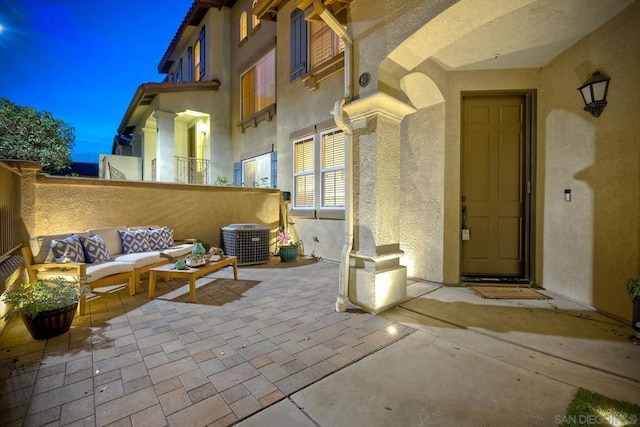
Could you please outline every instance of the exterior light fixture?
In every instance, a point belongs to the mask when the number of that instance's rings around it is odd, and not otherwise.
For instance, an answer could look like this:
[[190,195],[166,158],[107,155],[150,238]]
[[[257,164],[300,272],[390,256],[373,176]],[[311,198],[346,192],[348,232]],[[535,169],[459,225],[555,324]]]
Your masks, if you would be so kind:
[[607,96],[610,77],[607,76],[599,71],[596,71],[582,86],[578,88],[585,104],[584,110],[589,112],[595,117],[599,117],[602,111],[607,104]]

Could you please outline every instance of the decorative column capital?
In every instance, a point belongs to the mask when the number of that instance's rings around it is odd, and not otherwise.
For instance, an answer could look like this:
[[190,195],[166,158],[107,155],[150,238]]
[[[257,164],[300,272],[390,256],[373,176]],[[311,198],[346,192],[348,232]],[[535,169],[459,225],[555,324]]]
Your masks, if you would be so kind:
[[167,111],[161,110],[155,110],[152,115],[158,119],[162,117],[162,118],[169,119],[175,119],[178,115],[174,112]]
[[399,122],[403,120],[406,115],[411,114],[417,111],[414,107],[384,92],[375,92],[372,95],[352,101],[344,106],[344,110],[347,114],[352,122],[359,119],[366,119],[375,116],[382,116]]

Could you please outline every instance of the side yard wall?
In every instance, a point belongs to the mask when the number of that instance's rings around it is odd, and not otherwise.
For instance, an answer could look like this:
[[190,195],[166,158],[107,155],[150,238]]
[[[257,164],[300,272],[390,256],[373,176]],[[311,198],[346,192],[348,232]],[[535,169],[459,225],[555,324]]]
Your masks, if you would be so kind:
[[221,227],[236,223],[256,223],[270,228],[273,240],[280,221],[280,191],[273,189],[260,189],[160,183],[112,181],[78,178],[52,177],[39,174],[37,169],[23,169],[23,206],[24,238],[35,235],[81,231],[85,229],[114,226],[165,225],[173,227],[176,238],[197,238],[213,246],[221,246]]

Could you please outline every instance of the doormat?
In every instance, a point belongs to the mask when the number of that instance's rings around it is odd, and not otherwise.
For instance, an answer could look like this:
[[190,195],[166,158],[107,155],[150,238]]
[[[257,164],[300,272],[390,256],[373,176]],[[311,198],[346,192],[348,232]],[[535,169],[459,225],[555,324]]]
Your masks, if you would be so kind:
[[552,298],[532,289],[527,287],[503,286],[470,286],[471,289],[482,298],[491,299],[537,299],[541,300],[548,299]]

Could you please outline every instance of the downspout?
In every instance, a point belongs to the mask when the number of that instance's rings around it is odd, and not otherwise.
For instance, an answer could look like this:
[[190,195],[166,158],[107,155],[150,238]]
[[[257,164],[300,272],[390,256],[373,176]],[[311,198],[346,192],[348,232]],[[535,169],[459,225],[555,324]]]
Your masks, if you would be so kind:
[[340,37],[344,44],[344,97],[335,102],[333,112],[335,123],[345,134],[345,238],[341,256],[342,260],[339,278],[339,290],[336,302],[336,311],[341,312],[346,311],[349,301],[348,296],[349,282],[350,256],[353,248],[354,232],[353,209],[353,150],[352,129],[346,122],[344,118],[344,104],[352,100],[352,82],[351,78],[353,41],[346,29],[339,22],[332,13],[325,8],[322,0],[313,0],[314,10],[327,25]]

